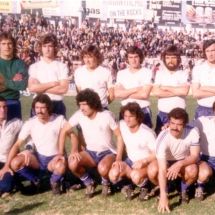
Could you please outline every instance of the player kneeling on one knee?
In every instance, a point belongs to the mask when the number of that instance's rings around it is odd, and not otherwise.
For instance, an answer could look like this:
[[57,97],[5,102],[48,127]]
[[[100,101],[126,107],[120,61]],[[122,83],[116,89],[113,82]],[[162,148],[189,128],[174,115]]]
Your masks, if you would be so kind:
[[[89,174],[88,169],[96,167],[102,179],[102,194],[105,196],[109,195],[111,191],[110,188],[110,183],[109,179],[108,174],[113,162],[117,159],[116,155],[116,151],[114,143],[112,139],[113,133],[116,137],[117,144],[117,148],[123,147],[123,143],[118,125],[115,120],[112,113],[106,110],[103,110],[100,99],[97,93],[90,89],[86,89],[79,92],[76,98],[77,104],[79,106],[79,110],[75,113],[71,117],[68,122],[63,129],[62,135],[60,137],[60,141],[59,145],[64,149],[65,137],[70,134],[72,145],[71,153],[69,157],[69,169],[78,177],[79,177],[86,187],[86,197],[92,197],[95,192],[95,183],[93,179]],[[72,131],[78,124],[81,128],[86,145],[86,149],[82,150],[79,150],[79,144],[76,134]]]
[[[153,131],[147,126],[142,123],[143,121],[144,115],[140,107],[136,102],[132,102],[127,104],[121,108],[120,114],[123,118],[120,122],[120,128],[121,134],[125,144],[127,154],[127,158],[123,161],[115,161],[109,173],[109,176],[112,182],[117,182],[126,177],[126,178],[131,179],[133,183],[141,189],[139,197],[140,200],[146,200],[148,197],[148,180],[150,173],[148,166],[155,158],[155,135]],[[122,191],[128,199],[132,198],[133,193],[131,185],[127,185],[122,188]],[[123,153],[122,151],[118,151],[120,157]]]

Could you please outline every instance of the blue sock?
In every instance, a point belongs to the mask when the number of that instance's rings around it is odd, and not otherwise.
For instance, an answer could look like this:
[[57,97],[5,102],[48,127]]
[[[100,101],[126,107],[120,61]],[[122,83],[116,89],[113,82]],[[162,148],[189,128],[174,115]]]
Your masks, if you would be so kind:
[[4,193],[4,192],[8,192],[12,191],[12,190],[14,186],[14,176],[12,175],[8,172],[6,172],[3,177],[1,181],[0,179],[0,191]]
[[34,182],[39,180],[38,174],[37,176],[38,171],[27,167],[25,167],[21,169],[16,172],[28,180]]
[[56,174],[54,172],[51,176],[50,181],[51,183],[55,183],[61,181],[63,179],[62,175]]
[[110,183],[109,179],[106,179],[102,177],[101,176],[102,180],[102,185],[110,185]]
[[93,180],[92,179],[89,175],[90,174],[86,173],[80,177],[81,181],[83,182],[85,186],[87,186],[91,184],[93,184]]
[[181,181],[181,192],[186,191],[189,185],[188,186],[185,182]]

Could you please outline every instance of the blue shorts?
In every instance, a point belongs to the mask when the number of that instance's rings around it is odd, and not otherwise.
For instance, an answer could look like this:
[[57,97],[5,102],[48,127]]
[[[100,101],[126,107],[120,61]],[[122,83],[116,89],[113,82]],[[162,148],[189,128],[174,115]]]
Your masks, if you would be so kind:
[[156,126],[155,131],[157,135],[159,134],[161,130],[165,123],[166,124],[168,121],[168,113],[167,113],[160,111],[159,110],[156,121]]
[[8,108],[7,115],[7,119],[8,121],[14,118],[17,118],[22,119],[21,106],[21,104],[19,100],[6,100],[7,108]]
[[66,117],[66,108],[64,103],[62,102],[64,101],[52,101],[53,105],[53,113],[60,115],[64,115],[62,116]]
[[132,162],[128,157],[123,161],[131,168],[132,168],[133,164],[133,160]]
[[151,117],[152,119],[152,116],[151,111],[149,107],[143,107],[145,108],[141,108],[141,109],[144,114],[144,116],[143,123],[149,127],[150,128],[152,128],[153,127]]
[[[64,103],[62,102],[64,101],[52,101],[53,107],[52,113],[60,115],[64,115],[62,116],[66,117],[66,108]],[[35,110],[31,109],[30,115],[31,117],[35,116]]]
[[212,107],[210,108],[211,107],[206,107],[198,105],[195,112],[195,119],[197,119],[202,116],[210,116],[214,115]]
[[207,164],[211,167],[214,172],[215,170],[215,157],[210,156],[206,155],[201,154],[203,155],[200,156],[200,160],[203,161],[207,162]]
[[113,154],[114,156],[113,152],[112,152],[109,150],[104,151],[100,152],[93,151],[89,150],[86,150],[96,163],[97,165],[106,155]]
[[56,155],[50,156],[45,156],[38,153],[36,153],[36,156],[39,162],[40,168],[40,170],[47,170],[48,164],[55,156]]

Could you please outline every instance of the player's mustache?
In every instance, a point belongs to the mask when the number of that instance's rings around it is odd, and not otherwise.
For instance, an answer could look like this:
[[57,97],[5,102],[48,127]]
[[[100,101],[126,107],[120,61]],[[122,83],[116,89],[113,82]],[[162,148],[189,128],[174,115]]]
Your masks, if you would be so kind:
[[171,129],[172,131],[179,132],[179,130],[177,129]]
[[38,115],[45,115],[41,112],[37,112],[39,113],[35,113]]

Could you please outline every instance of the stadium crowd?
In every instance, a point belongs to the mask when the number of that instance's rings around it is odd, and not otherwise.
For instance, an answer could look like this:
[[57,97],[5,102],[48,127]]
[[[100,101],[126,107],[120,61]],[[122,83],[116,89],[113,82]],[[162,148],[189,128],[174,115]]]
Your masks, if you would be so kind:
[[[208,32],[203,34],[194,32],[160,30],[152,23],[144,22],[140,30],[134,23],[126,24],[126,31],[101,26],[99,21],[91,27],[86,19],[79,29],[69,18],[55,25],[50,23],[44,17],[25,15],[9,15],[1,18],[0,51],[0,127],[1,131],[0,142],[0,191],[2,196],[12,190],[15,186],[20,188],[20,176],[30,181],[35,190],[39,190],[41,183],[41,172],[48,171],[50,175],[50,184],[53,194],[61,194],[66,172],[71,172],[86,187],[85,194],[89,199],[95,195],[97,180],[91,170],[96,167],[102,187],[102,195],[109,196],[112,192],[112,187],[119,188],[127,199],[132,199],[134,195],[134,188],[139,187],[139,200],[147,200],[152,186],[159,186],[160,194],[158,205],[158,212],[170,211],[168,193],[175,186],[179,192],[180,203],[189,203],[189,189],[195,184],[195,198],[202,201],[205,197],[205,186],[215,169],[214,157],[215,95],[215,44],[214,33]],[[69,86],[69,75],[73,73],[77,92],[76,101],[79,109],[66,121],[66,108],[62,99]],[[28,88],[35,95],[32,103],[31,118],[22,124],[21,115],[20,91]],[[197,100],[198,105],[195,112],[195,118],[190,124],[186,108],[186,98],[191,87],[193,98]],[[151,91],[158,101],[158,109],[155,132],[153,130],[151,110],[149,98]],[[109,104],[115,99],[121,99],[121,105],[118,122],[109,110]],[[68,136],[71,140],[71,151],[65,156],[65,141]],[[153,62],[146,61],[160,56],[160,61]],[[188,69],[182,60],[183,55],[187,61]],[[82,62],[76,66],[74,62]],[[111,139],[115,135],[115,142]]]
[[151,67],[158,63],[157,58],[165,47],[170,44],[175,44],[180,47],[183,56],[189,57],[189,60],[185,60],[185,66],[192,65],[194,59],[199,59],[202,54],[201,49],[202,45],[202,41],[214,36],[214,32],[207,31],[203,33],[199,31],[195,31],[163,29],[158,28],[156,24],[144,20],[142,25],[138,27],[135,22],[125,22],[125,29],[118,27],[117,28],[109,27],[104,24],[102,25],[99,20],[97,22],[91,23],[86,19],[79,28],[71,18],[65,18],[59,19],[55,18],[55,23],[49,21],[51,19],[33,15],[25,14],[21,15],[12,15],[2,16],[1,21],[1,30],[6,31],[11,30],[14,36],[17,40],[17,47],[19,56],[29,65],[37,60],[39,55],[38,46],[39,37],[43,34],[50,32],[54,33],[56,35],[59,42],[59,48],[58,57],[61,61],[66,63],[70,68],[71,74],[74,69],[72,66],[74,61],[79,61],[80,51],[86,44],[94,44],[98,46],[105,58],[103,64],[111,69],[114,75],[116,75],[117,71],[126,67],[125,54],[127,47],[135,45],[144,50],[146,55],[146,62],[147,66]]

